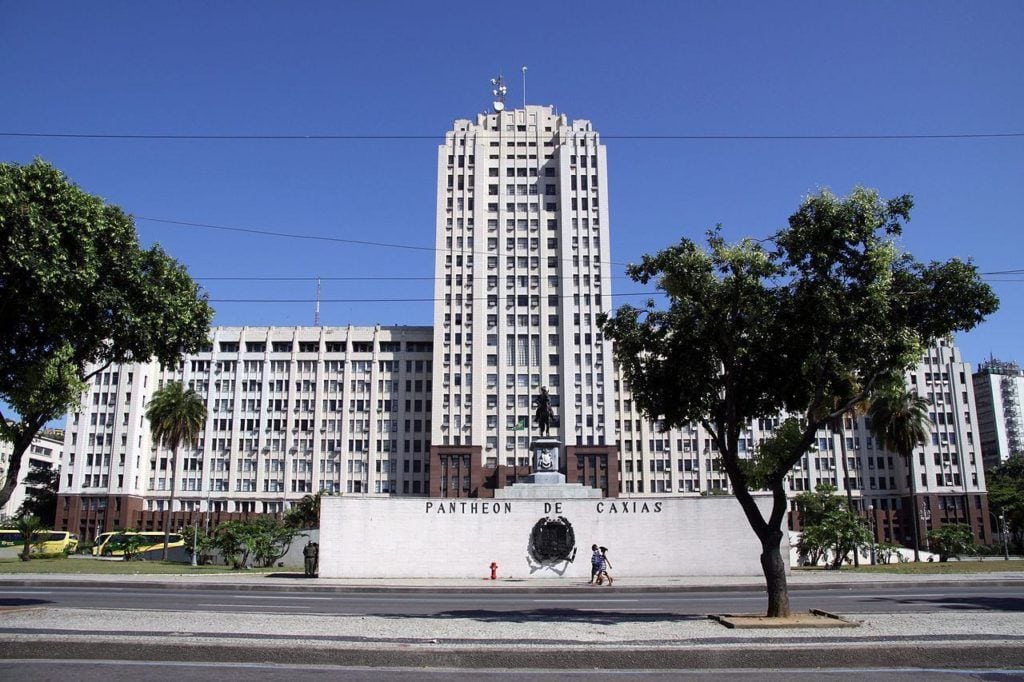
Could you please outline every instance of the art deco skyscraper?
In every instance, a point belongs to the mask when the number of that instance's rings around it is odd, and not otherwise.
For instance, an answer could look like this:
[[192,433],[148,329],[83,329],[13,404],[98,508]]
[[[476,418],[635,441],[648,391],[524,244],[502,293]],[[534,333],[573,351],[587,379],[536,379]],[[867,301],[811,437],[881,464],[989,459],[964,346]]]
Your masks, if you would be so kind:
[[569,461],[583,448],[600,452],[612,439],[612,350],[597,328],[598,313],[610,311],[608,195],[606,150],[589,120],[572,121],[549,106],[530,106],[508,111],[499,100],[493,113],[479,114],[475,120],[456,120],[439,149],[436,237],[432,461],[444,469],[431,475],[443,481],[442,495],[466,495],[479,484],[469,480],[469,461],[476,460],[475,469],[528,464],[534,399],[543,385],[548,387],[557,419],[552,435],[566,444]]

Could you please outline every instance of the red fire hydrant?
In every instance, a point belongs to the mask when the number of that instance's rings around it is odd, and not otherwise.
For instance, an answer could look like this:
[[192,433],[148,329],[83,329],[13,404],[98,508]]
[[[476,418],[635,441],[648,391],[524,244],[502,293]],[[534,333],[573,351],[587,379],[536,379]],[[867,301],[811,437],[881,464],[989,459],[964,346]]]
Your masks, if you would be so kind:
[[495,561],[490,564],[490,569],[491,573],[490,578],[492,580],[496,580],[497,574],[498,565]]

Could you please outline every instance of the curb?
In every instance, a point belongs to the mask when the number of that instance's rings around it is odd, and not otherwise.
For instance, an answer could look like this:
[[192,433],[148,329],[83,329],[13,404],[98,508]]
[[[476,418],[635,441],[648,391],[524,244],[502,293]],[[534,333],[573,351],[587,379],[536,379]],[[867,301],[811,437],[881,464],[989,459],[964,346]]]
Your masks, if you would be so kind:
[[[158,580],[118,581],[112,580],[0,578],[0,586],[33,587],[94,587],[100,589],[124,589],[133,587],[164,590],[297,592],[332,593],[422,593],[531,594],[581,592],[592,593],[595,588],[585,584],[511,587],[499,584],[455,586],[449,585],[418,586],[358,585],[324,585],[300,583],[255,583],[237,582],[223,583]],[[664,585],[626,586],[611,588],[616,593],[745,592],[766,590],[763,583],[720,585]],[[789,591],[876,589],[898,589],[914,583],[903,581],[872,581],[868,582],[841,582],[810,584],[789,584]],[[927,585],[942,588],[967,586],[1008,587],[1024,587],[1024,576],[1020,579],[928,581]]]
[[97,640],[82,642],[47,639],[28,642],[5,640],[0,659],[62,659],[215,663],[248,662],[301,665],[474,669],[619,670],[669,670],[781,668],[788,669],[834,667],[854,668],[881,667],[938,669],[943,668],[1018,668],[1024,665],[1024,655],[1018,642],[994,643],[965,643],[952,640],[927,643],[909,642],[894,646],[885,642],[870,646],[753,646],[718,648],[702,646],[655,648],[614,648],[601,643],[575,648],[500,649],[496,648],[451,649],[420,647],[394,649],[279,647],[152,642],[145,645]]

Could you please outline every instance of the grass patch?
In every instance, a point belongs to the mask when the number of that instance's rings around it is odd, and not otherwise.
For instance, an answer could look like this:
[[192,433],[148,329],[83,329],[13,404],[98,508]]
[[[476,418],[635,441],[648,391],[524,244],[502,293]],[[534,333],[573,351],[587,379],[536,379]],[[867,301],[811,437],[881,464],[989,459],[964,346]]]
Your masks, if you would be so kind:
[[992,558],[982,561],[975,560],[963,561],[952,560],[944,563],[938,562],[916,562],[899,563],[871,566],[862,564],[859,568],[853,567],[844,567],[841,572],[905,574],[955,574],[1009,572],[1024,572],[1024,560],[1013,560],[1007,561],[1000,558]]
[[236,571],[227,566],[199,566],[195,568],[183,563],[158,561],[107,561],[82,558],[68,558],[66,559],[34,559],[28,562],[23,562],[18,559],[0,559],[0,574],[68,574],[91,575],[205,575],[229,573],[244,575],[302,570],[294,567],[286,568],[271,567],[240,570]]

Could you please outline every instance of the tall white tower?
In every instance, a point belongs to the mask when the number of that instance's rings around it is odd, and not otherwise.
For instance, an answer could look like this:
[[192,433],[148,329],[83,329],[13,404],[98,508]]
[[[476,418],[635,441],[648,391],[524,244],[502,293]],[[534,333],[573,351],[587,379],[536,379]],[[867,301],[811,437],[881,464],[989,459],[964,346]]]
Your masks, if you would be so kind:
[[[438,453],[463,454],[479,459],[476,466],[525,465],[529,459],[528,443],[533,427],[534,397],[547,385],[557,419],[551,435],[563,441],[571,458],[575,446],[602,446],[613,442],[612,350],[597,328],[598,313],[610,311],[608,191],[606,151],[588,120],[570,121],[547,105],[505,110],[503,86],[498,80],[494,112],[455,122],[439,149],[436,241],[432,445]],[[460,488],[477,485],[447,470],[431,473]],[[443,494],[467,494],[447,488]]]

